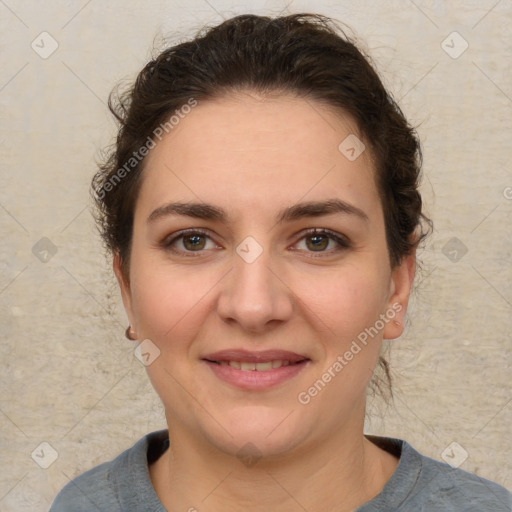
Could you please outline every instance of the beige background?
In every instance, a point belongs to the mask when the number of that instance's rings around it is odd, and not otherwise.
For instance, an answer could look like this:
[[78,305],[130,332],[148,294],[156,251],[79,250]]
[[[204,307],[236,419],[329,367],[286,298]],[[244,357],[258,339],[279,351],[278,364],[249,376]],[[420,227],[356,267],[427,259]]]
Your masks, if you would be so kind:
[[[53,1],[4,0],[0,2],[1,35],[0,98],[2,176],[0,194],[1,253],[0,298],[3,338],[0,348],[0,440],[1,444],[0,511],[46,511],[53,497],[72,477],[120,453],[147,432],[166,427],[159,400],[149,384],[144,368],[133,355],[133,344],[124,338],[125,316],[89,212],[88,188],[98,150],[110,142],[115,130],[105,105],[109,91],[121,79],[132,79],[149,57],[156,36],[186,37],[202,26],[242,12],[266,13],[314,11],[333,16],[350,25],[371,52],[385,80],[413,124],[418,125],[424,146],[424,196],[437,230],[420,256],[423,266],[411,306],[406,333],[390,347],[395,384],[395,402],[390,408],[374,403],[367,431],[405,438],[423,453],[441,460],[443,450],[455,440],[469,454],[461,467],[512,488],[510,428],[512,417],[510,380],[512,288],[510,225],[512,218],[511,130],[512,126],[512,3],[508,0],[453,2],[399,0],[387,2],[349,1],[299,1],[277,2],[184,1]],[[33,39],[41,51],[51,48],[46,30],[60,46],[45,60],[30,47]],[[51,462],[52,447],[58,458],[45,470],[34,461]],[[457,59],[451,57],[462,49],[466,40],[469,46]],[[455,236],[458,246],[445,245]]]

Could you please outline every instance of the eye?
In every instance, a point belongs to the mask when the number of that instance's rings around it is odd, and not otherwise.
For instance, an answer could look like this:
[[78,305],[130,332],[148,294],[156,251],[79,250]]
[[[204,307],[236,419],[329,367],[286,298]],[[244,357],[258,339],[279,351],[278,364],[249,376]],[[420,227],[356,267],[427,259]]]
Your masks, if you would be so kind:
[[[197,228],[183,231],[173,235],[172,238],[167,238],[162,241],[161,245],[166,249],[184,256],[196,256],[192,253],[201,253],[205,249],[213,249],[218,247],[213,241],[206,231]],[[207,248],[207,242],[209,240],[213,246]],[[181,247],[176,248],[176,244]]]
[[[299,241],[305,241],[306,252],[331,253],[340,251],[351,247],[350,241],[344,237],[330,230],[313,228],[307,231],[305,235]],[[329,246],[330,242],[334,242],[335,247],[330,250],[326,250]]]
[[[198,256],[207,249],[214,249],[219,247],[211,238],[207,231],[196,228],[182,231],[164,239],[160,245],[165,249],[180,255],[191,257]],[[329,254],[347,249],[351,247],[351,243],[344,237],[330,230],[313,228],[307,231],[298,242],[305,241],[305,245],[306,249],[298,249],[308,252]],[[326,251],[332,241],[336,247]],[[211,242],[211,246],[207,247],[208,241]]]

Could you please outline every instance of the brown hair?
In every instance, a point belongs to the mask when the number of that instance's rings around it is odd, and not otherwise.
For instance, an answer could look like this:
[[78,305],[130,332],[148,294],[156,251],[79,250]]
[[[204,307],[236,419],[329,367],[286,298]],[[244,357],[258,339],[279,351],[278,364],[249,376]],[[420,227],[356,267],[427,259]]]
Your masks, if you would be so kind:
[[[370,61],[330,18],[313,14],[296,14],[275,18],[253,15],[242,15],[227,20],[215,27],[203,29],[194,39],[166,49],[142,69],[133,86],[123,93],[110,95],[108,106],[120,125],[116,143],[107,155],[93,179],[93,193],[97,208],[97,220],[103,240],[110,251],[119,253],[126,278],[128,273],[134,209],[140,184],[144,161],[141,149],[154,143],[158,127],[169,122],[169,117],[188,104],[247,89],[263,93],[288,92],[323,103],[351,116],[356,122],[366,144],[370,146],[376,169],[376,182],[383,208],[390,265],[393,269],[428,233],[423,224],[431,226],[431,222],[422,212],[422,200],[418,190],[421,165],[421,148],[416,134],[391,96],[385,89]],[[389,379],[387,363],[382,357],[380,363]]]

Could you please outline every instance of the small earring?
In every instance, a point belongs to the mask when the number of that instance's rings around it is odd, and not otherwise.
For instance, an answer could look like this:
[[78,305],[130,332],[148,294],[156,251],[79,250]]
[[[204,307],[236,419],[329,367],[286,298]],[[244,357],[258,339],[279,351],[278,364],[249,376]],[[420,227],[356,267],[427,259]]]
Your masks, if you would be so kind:
[[128,339],[133,341],[137,339],[135,331],[132,329],[131,325],[129,325],[126,330],[125,333],[125,337]]

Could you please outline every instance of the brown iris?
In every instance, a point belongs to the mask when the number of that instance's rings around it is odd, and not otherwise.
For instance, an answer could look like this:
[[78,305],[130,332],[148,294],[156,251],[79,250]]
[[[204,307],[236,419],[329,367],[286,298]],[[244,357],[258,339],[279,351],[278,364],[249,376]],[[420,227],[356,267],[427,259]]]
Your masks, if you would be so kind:
[[[204,235],[198,234],[191,234],[193,235],[188,235],[183,237],[183,243],[186,249],[189,250],[203,249],[205,245],[205,239]],[[190,245],[186,243],[188,242],[186,241],[193,241]]]
[[[308,249],[312,248],[319,249],[324,249],[328,246],[329,240],[329,238],[324,235],[313,235],[309,237],[308,236],[306,243],[308,247]],[[309,242],[310,240],[314,241],[312,246],[311,247]]]

